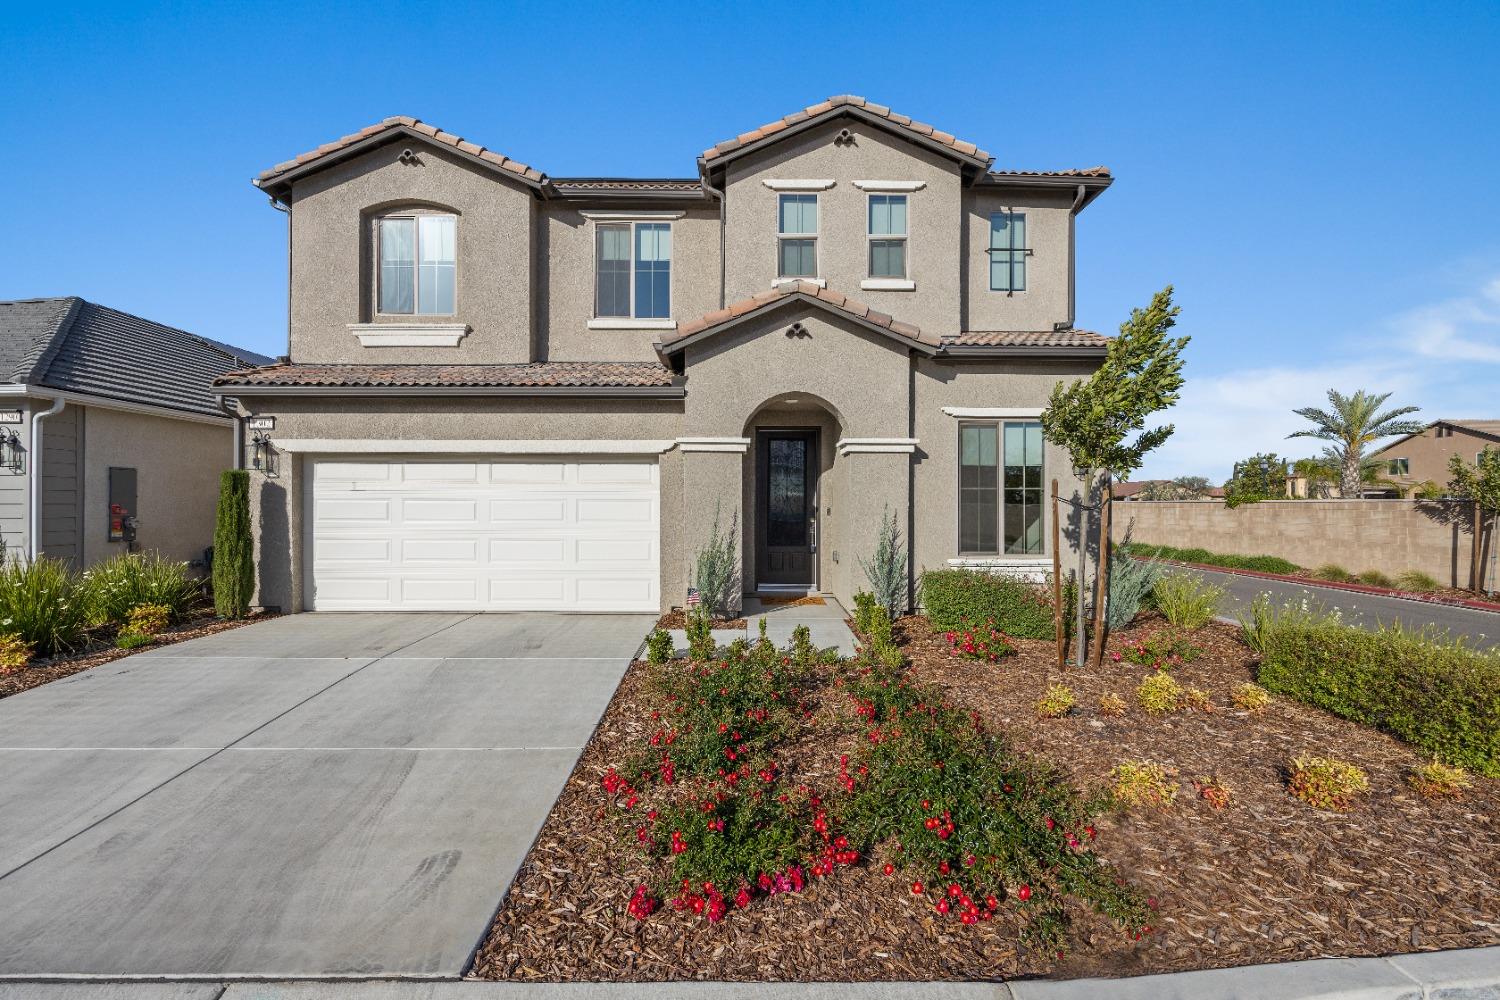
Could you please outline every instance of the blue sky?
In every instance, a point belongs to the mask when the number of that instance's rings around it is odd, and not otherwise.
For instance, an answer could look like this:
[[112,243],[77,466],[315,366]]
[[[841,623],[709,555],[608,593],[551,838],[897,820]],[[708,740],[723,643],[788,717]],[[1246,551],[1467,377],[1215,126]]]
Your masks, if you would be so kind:
[[1108,164],[1118,181],[1079,221],[1079,325],[1108,332],[1161,285],[1174,283],[1191,343],[1185,397],[1170,417],[1179,432],[1141,474],[1226,476],[1234,459],[1261,449],[1307,454],[1305,443],[1282,440],[1299,422],[1289,409],[1319,402],[1327,387],[1392,391],[1430,417],[1500,417],[1500,3],[927,4],[342,4],[10,5],[0,23],[0,82],[13,132],[0,172],[14,236],[0,247],[0,299],[71,293],[274,355],[285,350],[284,221],[248,183],[268,165],[397,112],[429,120],[555,174],[691,175],[700,149],[834,93],[858,93],[978,142],[1005,168],[1042,169]]

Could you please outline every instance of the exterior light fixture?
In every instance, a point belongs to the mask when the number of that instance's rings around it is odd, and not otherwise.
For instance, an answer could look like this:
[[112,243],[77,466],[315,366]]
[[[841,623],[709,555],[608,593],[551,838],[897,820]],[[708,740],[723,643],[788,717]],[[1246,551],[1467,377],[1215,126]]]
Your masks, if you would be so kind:
[[268,433],[260,431],[255,431],[252,437],[252,468],[269,476],[275,476],[275,452]]
[[23,470],[23,451],[20,440],[15,431],[8,429],[0,429],[0,467],[18,474]]

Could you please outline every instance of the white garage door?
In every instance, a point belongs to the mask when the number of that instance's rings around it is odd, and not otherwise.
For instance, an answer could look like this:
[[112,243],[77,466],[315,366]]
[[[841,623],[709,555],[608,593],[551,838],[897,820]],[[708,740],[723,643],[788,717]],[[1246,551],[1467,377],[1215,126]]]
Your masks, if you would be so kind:
[[658,611],[659,607],[659,487],[656,461],[526,457],[522,459],[326,459],[313,461],[308,483],[310,606],[315,610],[501,610]]

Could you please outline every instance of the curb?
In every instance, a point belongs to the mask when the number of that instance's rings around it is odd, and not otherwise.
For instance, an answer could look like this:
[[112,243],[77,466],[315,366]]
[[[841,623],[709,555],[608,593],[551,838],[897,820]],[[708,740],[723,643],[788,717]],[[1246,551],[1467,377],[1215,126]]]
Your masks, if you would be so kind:
[[1304,577],[1158,558],[1151,560],[1165,564],[1230,575],[1272,580],[1312,588],[1339,590],[1394,599],[1456,607],[1495,613],[1500,613],[1500,603],[1466,599],[1452,598],[1371,586],[1363,584],[1315,580]]

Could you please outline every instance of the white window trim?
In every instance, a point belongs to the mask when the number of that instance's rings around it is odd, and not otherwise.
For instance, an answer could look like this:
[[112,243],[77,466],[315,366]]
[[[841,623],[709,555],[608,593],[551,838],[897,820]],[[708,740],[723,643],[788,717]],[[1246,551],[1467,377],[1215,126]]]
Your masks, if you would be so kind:
[[445,323],[381,322],[347,324],[348,330],[357,336],[362,347],[456,347],[471,328],[465,323]]
[[[449,211],[433,211],[409,210],[392,212],[374,217],[373,226],[374,252],[373,257],[375,272],[373,285],[374,297],[372,315],[409,320],[422,316],[449,317],[458,315],[458,251],[457,214]],[[454,310],[446,313],[420,313],[421,226],[418,220],[424,217],[451,218],[454,224]],[[381,222],[411,218],[413,222],[414,257],[413,262],[413,311],[409,313],[386,313],[381,308],[381,286],[382,276],[381,253]]]
[[[915,283],[911,278],[910,241],[912,201],[902,192],[892,192],[870,191],[866,197],[865,225],[866,233],[865,268],[867,273],[860,285],[862,290],[908,291],[915,289]],[[905,200],[906,218],[905,230],[901,235],[887,234],[878,236],[870,232],[870,200],[872,196],[884,196],[890,193],[901,194]],[[904,274],[900,277],[876,277],[868,274],[871,264],[871,243],[877,239],[889,241],[899,239],[903,244],[903,262]]]
[[[672,318],[677,302],[676,231],[671,219],[683,217],[684,213],[670,213],[633,212],[629,213],[583,213],[595,221],[592,247],[595,287],[591,312],[595,315],[587,322],[587,330],[675,330],[678,323]],[[636,223],[657,224],[667,223],[673,253],[669,260],[669,316],[665,318],[639,318],[634,315],[636,304]],[[627,225],[630,231],[629,316],[598,316],[598,226],[600,222],[609,225]]]
[[826,279],[819,277],[779,277],[772,280],[771,286],[775,288],[780,288],[802,282],[812,284],[825,289],[827,285]]
[[761,182],[769,189],[779,192],[815,192],[829,189],[835,186],[835,179],[765,179]]
[[952,417],[963,419],[1037,419],[1044,410],[1038,407],[941,407],[942,412]]
[[[821,251],[821,228],[823,220],[822,200],[820,195],[814,193],[816,225],[814,233],[782,233],[780,229],[781,217],[781,194],[776,197],[776,206],[775,227],[776,231],[775,258],[773,262],[773,287],[789,282],[800,281],[809,281],[826,288],[826,280],[821,277],[822,256]],[[782,257],[781,242],[789,239],[804,240],[811,239],[814,243],[814,276],[781,275],[779,270]],[[805,191],[793,191],[787,193],[808,193]]]
[[856,180],[852,182],[857,188],[868,192],[883,193],[906,193],[923,189],[926,185],[926,181],[876,180]]

